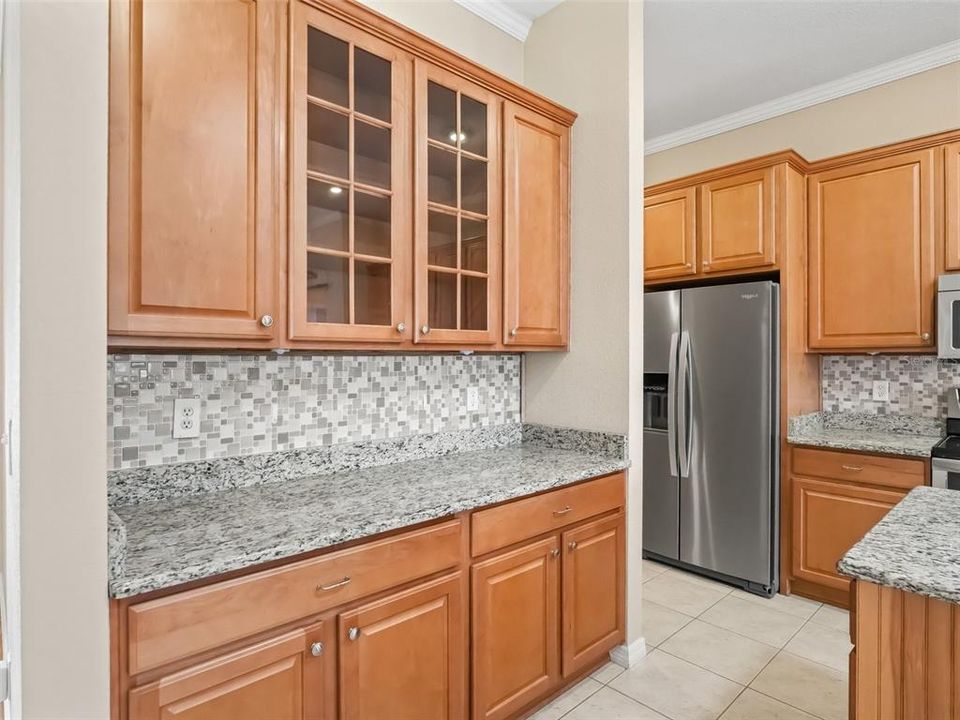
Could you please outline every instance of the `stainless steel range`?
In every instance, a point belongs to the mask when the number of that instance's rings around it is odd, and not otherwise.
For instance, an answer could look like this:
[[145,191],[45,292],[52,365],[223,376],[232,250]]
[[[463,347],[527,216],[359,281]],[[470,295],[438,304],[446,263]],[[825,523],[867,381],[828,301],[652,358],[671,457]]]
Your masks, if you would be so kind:
[[947,435],[932,449],[931,478],[933,487],[960,490],[960,387],[953,387],[948,394]]

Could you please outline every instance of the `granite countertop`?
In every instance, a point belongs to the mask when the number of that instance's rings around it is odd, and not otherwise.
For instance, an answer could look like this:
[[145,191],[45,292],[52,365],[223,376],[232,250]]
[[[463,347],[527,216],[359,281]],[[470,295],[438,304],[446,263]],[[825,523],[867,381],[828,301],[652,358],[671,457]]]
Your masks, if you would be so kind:
[[[357,469],[349,469],[291,480],[114,506],[110,508],[121,524],[111,536],[111,574],[109,590],[111,597],[127,597],[339,544],[622,470],[629,465],[624,456],[609,455],[582,443],[574,449],[560,449],[544,443],[526,441],[521,443]],[[113,556],[122,551],[122,564]]]
[[845,555],[838,564],[839,571],[848,576],[960,604],[960,492],[941,488],[919,487],[914,489],[853,547]]
[[790,419],[787,441],[794,445],[798,445],[916,457],[930,457],[931,449],[943,436],[943,423],[936,419],[897,415],[893,416],[845,412],[819,412]]

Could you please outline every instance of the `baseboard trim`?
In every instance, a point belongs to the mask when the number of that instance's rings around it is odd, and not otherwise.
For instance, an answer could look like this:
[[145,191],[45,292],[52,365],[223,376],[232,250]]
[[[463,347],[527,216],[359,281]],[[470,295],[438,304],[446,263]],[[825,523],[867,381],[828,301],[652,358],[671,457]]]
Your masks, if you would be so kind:
[[647,655],[647,650],[644,637],[641,637],[629,644],[618,645],[611,650],[609,654],[612,662],[624,668],[628,669],[634,666]]

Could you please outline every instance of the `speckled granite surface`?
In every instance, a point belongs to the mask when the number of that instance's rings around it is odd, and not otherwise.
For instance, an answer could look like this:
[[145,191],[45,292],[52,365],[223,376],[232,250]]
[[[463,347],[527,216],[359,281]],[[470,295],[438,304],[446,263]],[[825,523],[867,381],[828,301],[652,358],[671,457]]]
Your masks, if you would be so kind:
[[819,412],[790,419],[787,439],[790,444],[918,457],[929,457],[931,449],[943,436],[943,422],[937,419],[909,416],[843,412]]
[[[123,567],[111,560],[110,596],[126,597],[330,546],[538,492],[624,469],[629,464],[624,457],[595,451],[597,438],[568,436],[566,450],[533,441],[466,452],[458,452],[399,463],[307,476],[282,482],[273,482],[112,507],[125,532]],[[122,549],[111,542],[111,554]]]
[[914,489],[840,560],[837,568],[845,575],[960,604],[960,492],[941,488],[919,487]]

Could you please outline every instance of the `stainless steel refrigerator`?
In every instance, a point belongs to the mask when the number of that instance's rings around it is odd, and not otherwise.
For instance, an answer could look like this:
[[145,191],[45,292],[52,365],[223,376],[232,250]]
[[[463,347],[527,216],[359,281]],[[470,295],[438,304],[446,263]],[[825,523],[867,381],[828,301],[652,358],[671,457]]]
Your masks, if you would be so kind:
[[760,595],[774,595],[778,589],[779,521],[779,285],[764,281],[646,293],[645,298],[644,353],[643,556],[718,578]]

